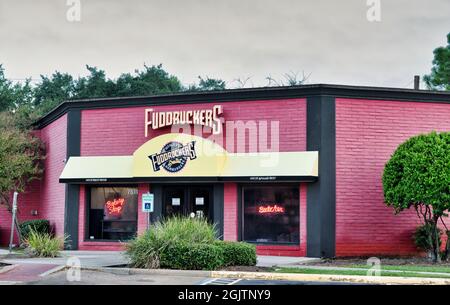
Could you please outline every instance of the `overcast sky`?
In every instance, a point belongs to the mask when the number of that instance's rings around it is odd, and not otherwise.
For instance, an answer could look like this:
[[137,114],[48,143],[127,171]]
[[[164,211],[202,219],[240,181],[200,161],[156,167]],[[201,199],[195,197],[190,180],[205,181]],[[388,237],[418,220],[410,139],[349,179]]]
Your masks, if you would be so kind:
[[233,88],[233,79],[251,77],[249,85],[259,86],[266,84],[265,77],[271,75],[276,78],[289,71],[311,74],[308,83],[329,83],[399,87],[411,87],[414,73],[422,75],[429,72],[435,46],[446,45],[446,34],[450,32],[450,0],[381,0],[381,22],[369,22],[365,16],[369,7],[364,0],[194,0],[81,0],[81,22],[68,22],[66,15],[69,8],[65,0],[0,0],[0,60],[9,78],[20,79],[27,77],[39,78],[39,74],[49,74],[56,70],[68,72],[76,76],[86,74],[85,64],[94,65],[106,70],[108,77],[114,78],[123,72],[131,72],[145,63],[150,65],[162,63],[166,70],[177,76],[186,84],[194,82],[198,75],[222,78]]

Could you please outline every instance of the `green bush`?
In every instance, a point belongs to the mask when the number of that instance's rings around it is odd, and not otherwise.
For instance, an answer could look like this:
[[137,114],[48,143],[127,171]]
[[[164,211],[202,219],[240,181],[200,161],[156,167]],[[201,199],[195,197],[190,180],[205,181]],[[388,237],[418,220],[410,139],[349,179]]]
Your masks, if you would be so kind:
[[131,266],[138,268],[158,268],[160,265],[160,257],[162,252],[171,245],[176,244],[210,244],[214,243],[216,234],[216,228],[204,219],[181,217],[175,217],[166,219],[151,226],[149,230],[142,235],[137,237],[126,244],[126,253],[130,259]]
[[159,259],[159,255],[163,248],[168,245],[165,240],[159,239],[154,229],[150,229],[143,234],[130,241],[126,245],[126,254],[129,258],[131,267],[140,268],[152,269],[160,267]]
[[126,248],[126,253],[130,260],[130,266],[138,268],[160,268],[199,270],[213,270],[225,266],[235,266],[239,265],[252,266],[256,264],[256,250],[254,245],[241,242],[227,242],[216,240],[217,232],[215,226],[211,224],[205,219],[182,217],[175,217],[166,219],[151,226],[149,230],[127,243]]
[[256,265],[257,256],[256,253],[256,247],[252,244],[241,242],[221,241],[217,241],[215,244],[220,247],[223,251],[224,261],[224,266],[252,266]]
[[19,226],[20,232],[23,240],[27,240],[31,230],[33,230],[38,233],[46,234],[50,234],[51,232],[50,222],[48,220],[44,219],[38,219],[34,220],[31,220],[22,222]]
[[27,251],[31,254],[35,256],[42,257],[55,257],[59,255],[59,251],[63,249],[66,237],[63,238],[59,237],[55,237],[48,233],[39,233],[31,229],[25,242],[27,246]]
[[214,244],[187,244],[180,242],[175,242],[164,248],[160,254],[160,267],[163,268],[177,269],[196,270],[214,270],[224,265],[224,259],[223,250],[221,247]]
[[[433,250],[434,245],[436,244],[436,235],[434,234],[433,233],[435,229],[433,224],[428,222],[425,224],[417,227],[413,235],[414,242],[416,246],[420,249],[428,252]],[[440,236],[441,230],[438,229],[439,234],[438,237],[438,244],[441,244],[441,241]]]

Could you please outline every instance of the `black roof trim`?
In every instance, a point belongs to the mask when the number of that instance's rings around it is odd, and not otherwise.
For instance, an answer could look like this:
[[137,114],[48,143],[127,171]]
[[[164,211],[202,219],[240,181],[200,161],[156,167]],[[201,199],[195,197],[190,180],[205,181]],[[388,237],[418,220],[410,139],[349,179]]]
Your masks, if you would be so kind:
[[101,98],[74,100],[68,100],[63,102],[46,115],[33,124],[38,129],[45,127],[65,114],[71,109],[85,109],[118,108],[151,105],[180,104],[207,102],[226,102],[252,100],[283,99],[284,98],[303,98],[318,95],[333,96],[339,98],[355,98],[364,99],[406,101],[450,103],[450,92],[407,89],[399,88],[356,86],[325,84],[314,84],[310,85],[276,87],[266,87],[238,89],[230,89],[218,91],[188,92],[183,92],[160,95],[128,97]]

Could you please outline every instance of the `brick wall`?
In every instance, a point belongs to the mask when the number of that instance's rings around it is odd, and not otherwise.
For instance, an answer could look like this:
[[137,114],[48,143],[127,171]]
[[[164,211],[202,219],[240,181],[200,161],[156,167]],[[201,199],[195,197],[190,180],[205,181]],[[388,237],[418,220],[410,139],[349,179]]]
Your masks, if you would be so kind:
[[41,218],[48,219],[53,227],[55,233],[61,237],[64,233],[64,222],[65,200],[65,185],[59,182],[59,177],[63,170],[65,164],[67,141],[67,114],[41,130],[40,136],[46,147],[46,157],[44,165],[44,176],[41,182],[41,191],[39,212]]
[[[33,219],[48,219],[55,233],[61,237],[64,233],[65,188],[65,185],[59,183],[59,177],[63,169],[65,164],[67,141],[67,114],[60,118],[39,131],[35,132],[35,135],[41,138],[45,145],[46,153],[46,158],[44,161],[44,172],[42,178],[31,183],[28,187],[25,193],[18,195],[19,209],[18,215],[19,221],[23,221]],[[0,245],[6,245],[9,241],[11,218],[10,213],[0,208]],[[32,210],[37,210],[38,215],[34,216],[30,215]]]
[[[81,156],[132,155],[135,150],[153,137],[170,132],[170,127],[157,130],[151,130],[147,139],[144,135],[144,109],[150,107],[134,107],[130,108],[83,110],[82,115],[81,144]],[[279,151],[306,151],[306,99],[290,99],[288,100],[251,101],[241,102],[231,102],[223,103],[223,116],[226,120],[246,122],[252,120],[258,122],[262,120],[273,121],[279,121],[280,138]],[[225,183],[224,190],[225,205],[224,210],[224,239],[229,240],[237,240],[237,183]],[[302,217],[301,226],[302,245],[295,247],[274,247],[262,249],[267,253],[273,253],[298,254],[305,253],[306,237],[306,185],[301,192],[301,213]],[[209,108],[218,103],[203,104],[151,106],[155,111],[167,111],[201,109]],[[144,213],[139,212],[138,219],[138,231],[142,232],[145,228],[146,224]],[[256,140],[253,138],[245,144],[245,151],[252,151],[250,141]],[[145,185],[139,185],[140,193],[146,191]],[[80,245],[85,249],[91,242]],[[98,243],[91,243],[94,248],[98,245],[103,245]],[[207,133],[202,136],[207,137],[211,135]],[[225,148],[230,149],[224,141]],[[84,222],[80,222],[80,226],[84,226]]]
[[[18,207],[17,216],[20,223],[27,220],[38,219],[43,217],[39,214],[35,216],[31,215],[32,210],[39,210],[40,184],[40,180],[35,180],[29,185],[24,193],[19,194],[18,199]],[[9,243],[11,222],[12,214],[7,211],[5,207],[1,206],[0,209],[0,246],[7,246]],[[16,231],[14,237],[14,243],[18,242]]]
[[450,131],[450,104],[358,100],[344,99],[336,99],[336,106],[336,248],[337,256],[370,255],[379,255],[418,254],[410,236],[419,222],[414,211],[405,211],[398,215],[394,215],[392,209],[385,206],[383,202],[383,195],[381,178],[385,164],[398,145],[410,137],[422,133],[427,133],[433,130],[440,131]]
[[[81,156],[105,156],[132,155],[135,150],[153,137],[170,132],[170,127],[150,131],[148,139],[144,134],[144,109],[151,107],[134,107],[130,108],[82,110],[81,147]],[[280,151],[293,151],[304,150],[306,146],[306,101],[302,99],[290,99],[292,100],[233,102],[223,103],[223,117],[227,120],[246,122],[250,120],[260,121],[264,120],[279,121],[280,137]],[[167,111],[201,109],[209,108],[218,103],[192,104],[160,106],[150,106],[156,111]],[[249,149],[248,141],[245,149]]]

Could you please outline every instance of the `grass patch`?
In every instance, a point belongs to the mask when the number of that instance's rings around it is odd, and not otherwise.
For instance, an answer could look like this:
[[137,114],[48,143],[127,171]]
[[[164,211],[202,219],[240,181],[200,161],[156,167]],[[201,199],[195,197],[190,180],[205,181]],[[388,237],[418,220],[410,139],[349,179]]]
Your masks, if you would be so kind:
[[[366,276],[367,272],[364,270],[341,270],[323,269],[301,268],[278,268],[272,272],[285,273],[289,273],[312,274],[339,275],[353,275]],[[446,275],[437,275],[423,274],[411,271],[394,272],[386,270],[382,270],[380,275],[383,276],[406,277],[434,278],[450,278],[450,274]]]
[[[402,271],[423,272],[428,272],[449,273],[450,275],[450,266],[430,266],[410,265],[381,265],[381,270],[385,270],[387,271],[391,270]],[[352,265],[343,265],[339,267],[350,268],[354,268],[369,269],[370,267],[371,266],[355,264],[350,264]]]

